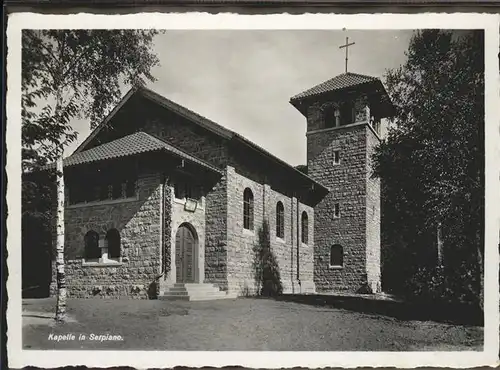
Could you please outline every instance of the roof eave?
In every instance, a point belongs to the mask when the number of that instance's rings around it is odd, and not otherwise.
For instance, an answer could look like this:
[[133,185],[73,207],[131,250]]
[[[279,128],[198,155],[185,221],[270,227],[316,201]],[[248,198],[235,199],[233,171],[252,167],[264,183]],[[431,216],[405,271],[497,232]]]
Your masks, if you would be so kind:
[[290,99],[289,103],[293,106],[305,117],[307,117],[307,106],[305,106],[302,104],[302,100],[296,100]]
[[307,175],[290,165],[284,161],[273,155],[268,152],[242,136],[238,134],[235,134],[234,139],[244,144],[252,149],[273,160],[277,163],[292,171],[292,172],[311,184],[316,192],[318,190],[321,192],[329,192],[329,189],[314,180]]
[[[82,165],[87,165],[97,163],[101,163],[106,161],[117,160],[128,157],[140,156],[146,153],[166,153],[171,156],[179,159],[184,160],[194,165],[210,172],[215,173],[219,175],[223,175],[223,171],[212,166],[192,159],[184,157],[173,152],[165,148],[160,148],[136,153],[106,158],[102,158],[89,161],[73,163],[65,164],[63,162],[63,168],[71,168],[76,167]],[[51,163],[41,168],[40,171],[45,171],[55,169],[55,163]]]

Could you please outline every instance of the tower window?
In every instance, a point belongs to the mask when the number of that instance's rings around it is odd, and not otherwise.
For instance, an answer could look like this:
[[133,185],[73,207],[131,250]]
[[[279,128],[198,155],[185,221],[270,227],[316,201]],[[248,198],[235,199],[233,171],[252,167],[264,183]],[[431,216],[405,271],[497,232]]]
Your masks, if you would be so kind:
[[340,216],[340,205],[339,203],[335,203],[333,209],[333,214],[335,218],[339,218]]
[[333,106],[328,106],[324,111],[323,115],[324,123],[325,128],[330,128],[338,126],[339,120],[339,114],[337,109]]
[[330,247],[330,266],[335,267],[343,267],[343,248],[340,244],[336,244]]
[[335,106],[331,105],[324,108],[323,114],[324,126],[326,128],[330,128],[337,127],[341,126],[342,119],[341,118],[341,111]]
[[254,208],[254,200],[252,191],[248,188],[247,187],[244,191],[243,198],[244,202],[243,219],[244,229],[253,230]]
[[341,107],[340,113],[341,119],[341,125],[347,125],[355,122],[355,111],[354,106],[352,102],[344,102]]
[[340,162],[340,152],[339,150],[335,150],[333,153],[333,163],[335,164],[339,164]]
[[302,214],[301,220],[302,232],[301,239],[302,243],[307,244],[308,244],[308,216],[306,212],[304,211]]
[[279,201],[276,206],[276,237],[284,239],[284,208],[283,203]]

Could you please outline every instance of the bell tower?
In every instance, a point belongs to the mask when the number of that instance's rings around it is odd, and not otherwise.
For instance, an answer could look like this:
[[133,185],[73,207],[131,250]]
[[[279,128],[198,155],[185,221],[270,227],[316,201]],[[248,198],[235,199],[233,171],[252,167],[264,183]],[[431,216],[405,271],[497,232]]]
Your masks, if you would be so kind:
[[372,170],[371,156],[381,139],[381,121],[393,114],[394,108],[380,80],[374,77],[346,72],[299,94],[291,98],[290,103],[307,118],[307,170],[310,177],[327,187],[330,191],[314,209],[315,222],[314,227],[314,281],[318,291],[381,292],[380,248],[380,239],[381,197],[380,180],[371,178]]

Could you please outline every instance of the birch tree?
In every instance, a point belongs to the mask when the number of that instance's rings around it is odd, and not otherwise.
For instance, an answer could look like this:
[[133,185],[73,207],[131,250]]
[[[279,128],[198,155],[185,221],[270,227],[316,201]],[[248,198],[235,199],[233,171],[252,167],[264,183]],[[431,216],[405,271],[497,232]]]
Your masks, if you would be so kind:
[[[155,81],[151,70],[160,63],[153,50],[155,37],[159,33],[154,30],[23,30],[22,37],[22,165],[24,173],[30,173],[51,162],[56,161],[55,181],[57,185],[57,236],[56,255],[58,298],[56,317],[58,321],[64,320],[65,307],[64,244],[64,178],[62,164],[62,154],[65,147],[77,139],[78,134],[71,125],[74,118],[88,119],[93,129],[121,98],[122,90],[134,85],[143,85],[148,81]],[[47,206],[51,202],[45,201],[42,205],[36,199],[47,199],[47,187],[23,176],[23,240],[29,240],[25,235],[28,231],[30,225],[37,224],[38,228],[50,229],[50,218],[54,217]]]
[[65,234],[64,219],[65,197],[63,162],[63,152],[61,152],[56,162],[57,205],[56,224],[56,232],[57,236],[56,247],[56,259],[57,281],[57,288],[56,321],[60,322],[64,322],[66,318],[66,295],[67,297],[66,287],[64,254],[64,244]]

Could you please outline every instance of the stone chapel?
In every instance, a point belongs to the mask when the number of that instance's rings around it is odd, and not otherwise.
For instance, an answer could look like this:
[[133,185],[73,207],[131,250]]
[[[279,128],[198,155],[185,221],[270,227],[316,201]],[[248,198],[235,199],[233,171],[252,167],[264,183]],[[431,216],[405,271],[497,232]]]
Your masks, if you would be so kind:
[[[145,88],[132,88],[108,116],[64,162],[65,190],[65,253],[68,296],[87,297],[177,298],[191,300],[226,298],[254,294],[256,290],[253,262],[254,249],[263,220],[269,221],[271,247],[278,260],[284,293],[302,294],[333,291],[360,292],[380,292],[380,242],[381,192],[379,180],[371,177],[371,155],[381,139],[382,119],[391,115],[394,109],[379,78],[352,73],[344,73],[291,98],[290,102],[306,119],[307,167],[300,171],[242,136]],[[53,267],[51,293],[56,290],[56,275]]]

